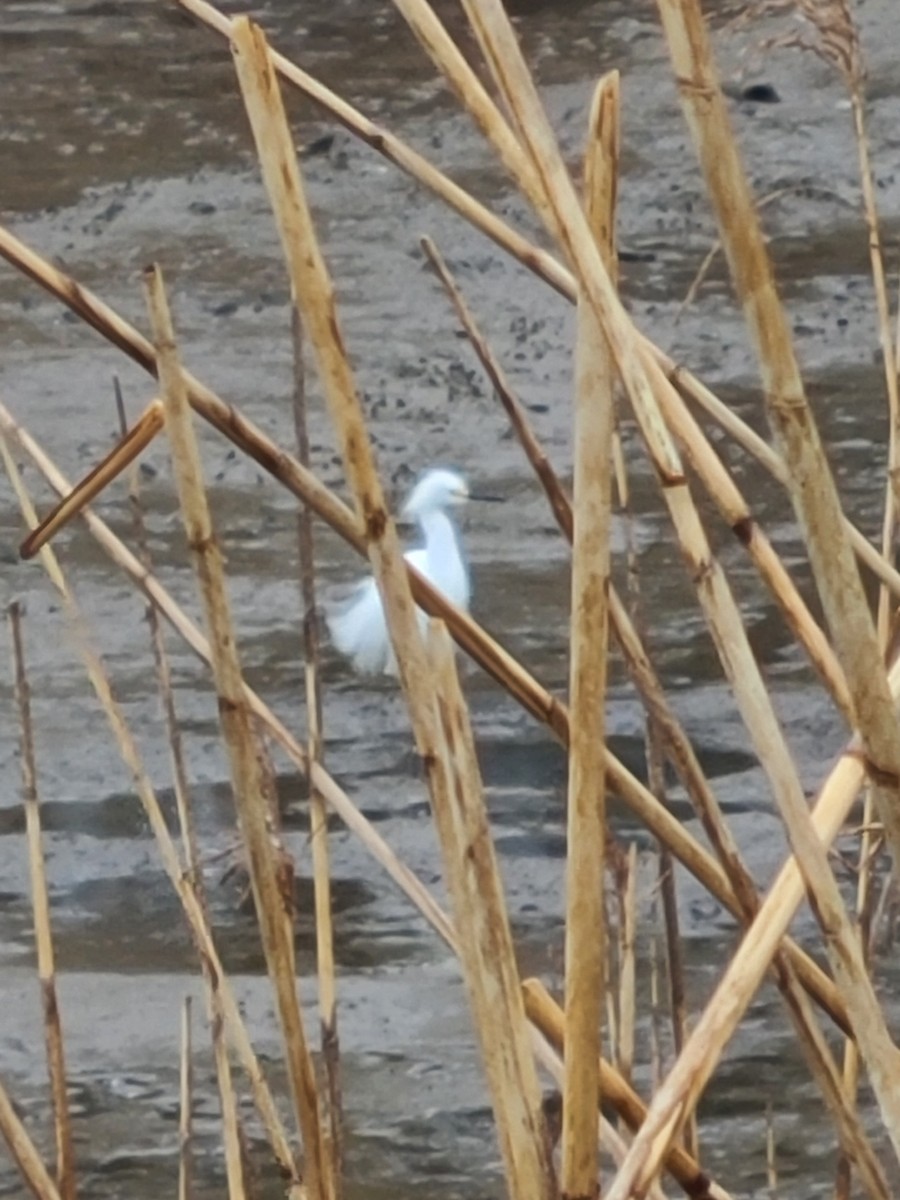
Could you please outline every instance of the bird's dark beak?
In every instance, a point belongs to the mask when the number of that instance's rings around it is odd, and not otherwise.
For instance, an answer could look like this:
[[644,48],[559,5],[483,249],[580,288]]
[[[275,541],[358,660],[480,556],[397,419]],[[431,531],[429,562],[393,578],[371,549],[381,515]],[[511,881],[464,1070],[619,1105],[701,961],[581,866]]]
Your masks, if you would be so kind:
[[472,493],[470,492],[467,500],[481,502],[503,502],[504,498],[496,495],[481,493]]

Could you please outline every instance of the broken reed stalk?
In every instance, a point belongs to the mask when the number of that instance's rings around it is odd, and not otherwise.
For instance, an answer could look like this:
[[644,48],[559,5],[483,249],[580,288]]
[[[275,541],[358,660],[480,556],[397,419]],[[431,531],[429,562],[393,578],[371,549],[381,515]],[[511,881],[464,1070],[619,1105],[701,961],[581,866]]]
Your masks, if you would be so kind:
[[[574,444],[575,448],[569,692],[570,732],[567,802],[567,833],[565,949],[565,1006],[568,1049],[564,1061],[561,1189],[566,1196],[589,1197],[597,1195],[599,1167],[596,1121],[596,1062],[600,1056],[605,937],[603,896],[606,823],[604,744],[608,635],[608,598],[610,563],[611,487],[615,370],[606,339],[587,300],[579,298],[575,358]],[[608,265],[616,261],[614,232],[619,149],[618,72],[600,81],[591,108],[585,163],[585,205],[594,238]]]
[[64,1041],[56,985],[55,963],[42,835],[30,693],[24,651],[21,604],[14,600],[7,609],[11,640],[14,689],[20,724],[20,752],[23,806],[25,812],[38,976],[40,988],[47,1059],[54,1119],[56,1159],[56,1181],[62,1200],[74,1200],[77,1192],[70,1112],[68,1101]]
[[187,539],[193,558],[210,633],[213,676],[219,702],[220,720],[228,756],[238,820],[246,850],[257,915],[268,971],[275,995],[292,1098],[304,1145],[304,1179],[313,1200],[332,1200],[329,1159],[325,1150],[315,1074],[305,1035],[297,991],[293,936],[292,876],[279,869],[266,820],[266,785],[249,708],[244,701],[243,681],[228,597],[222,557],[213,529],[192,418],[161,274],[156,266],[144,272],[148,309],[153,330],[172,461]]
[[192,1200],[193,1188],[192,1184],[193,1168],[193,1062],[191,1013],[192,1009],[192,1001],[190,996],[186,996],[183,1002],[181,1026],[180,1092],[179,1124],[179,1161],[178,1200]]
[[[451,899],[460,946],[460,956],[489,1087],[511,1198],[555,1197],[557,1193],[555,1174],[546,1137],[540,1090],[530,1044],[514,946],[496,854],[490,832],[468,710],[458,682],[450,639],[442,623],[435,621],[431,626],[428,647],[436,684],[436,719],[440,732],[439,748],[449,785],[441,798],[446,804],[435,803],[435,823],[441,845],[445,879]],[[591,1063],[593,1090],[586,1099],[594,1145],[597,1139],[596,1058]]]
[[[52,549],[47,545],[40,551],[42,564],[62,600],[88,679],[108,720],[121,757],[129,773],[157,843],[163,866],[180,900],[201,960],[209,964],[211,982],[219,990],[230,1034],[251,1084],[254,1100],[278,1162],[292,1181],[298,1178],[297,1167],[274,1102],[254,1052],[233,989],[223,969],[210,928],[208,916],[184,867],[132,734],[113,693],[102,660],[92,647],[79,609]],[[0,404],[0,454],[27,526],[34,528],[37,524],[36,513],[5,439],[11,432],[25,451],[55,476],[61,493],[70,490],[25,432],[12,423],[6,410]],[[127,556],[132,579],[154,603],[153,589],[147,583],[154,577],[90,511],[86,518],[102,545],[101,531]],[[211,653],[206,646],[207,663]]]
[[[330,1146],[335,1200],[341,1200],[343,1178],[342,1157],[342,1096],[340,1054],[337,1014],[327,810],[324,800],[308,775],[309,833],[313,866],[317,976],[322,1054],[327,1085]],[[298,505],[298,548],[304,653],[304,673],[307,722],[307,752],[310,763],[321,763],[323,759],[322,706],[319,667],[319,626],[316,603],[314,538],[311,513],[305,505]],[[302,319],[295,301],[292,305],[292,333],[294,368],[293,410],[299,462],[308,469],[310,464],[303,343]]]

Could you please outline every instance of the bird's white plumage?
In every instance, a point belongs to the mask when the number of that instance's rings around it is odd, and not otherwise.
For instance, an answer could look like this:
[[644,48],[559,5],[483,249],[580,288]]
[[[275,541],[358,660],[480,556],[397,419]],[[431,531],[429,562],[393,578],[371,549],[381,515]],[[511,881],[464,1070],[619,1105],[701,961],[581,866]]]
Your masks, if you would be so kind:
[[[468,489],[462,477],[449,470],[437,469],[428,472],[417,484],[403,508],[404,516],[415,520],[424,538],[424,546],[407,552],[405,559],[456,605],[467,610],[470,600],[470,583],[468,571],[460,549],[456,528],[447,513],[448,509],[468,499]],[[362,582],[345,604],[327,616],[332,643],[339,652],[350,659],[355,669],[365,674],[396,673],[396,661],[389,639],[385,617],[375,580],[371,577]],[[423,610],[417,609],[419,625],[424,635],[429,617]]]

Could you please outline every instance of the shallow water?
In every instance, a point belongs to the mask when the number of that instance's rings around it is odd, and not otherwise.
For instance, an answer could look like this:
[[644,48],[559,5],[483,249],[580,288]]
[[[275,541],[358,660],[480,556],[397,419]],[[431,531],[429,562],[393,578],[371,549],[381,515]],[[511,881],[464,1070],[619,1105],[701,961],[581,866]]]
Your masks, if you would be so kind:
[[[291,437],[287,286],[225,45],[158,1],[11,2],[0,17],[2,204],[15,231],[144,328],[139,268],[155,257],[166,271],[185,360],[193,371],[286,444]],[[571,314],[567,306],[377,156],[338,131],[330,149],[303,162],[381,465],[399,496],[426,462],[461,465],[477,485],[508,500],[467,513],[465,538],[474,569],[476,616],[554,690],[566,687],[566,552],[491,394],[422,261],[417,238],[427,231],[447,255],[559,470],[570,469]],[[39,565],[14,562],[20,526],[8,488],[0,512],[2,600],[24,596],[61,997],[86,1196],[172,1195],[177,1161],[177,1034],[181,996],[198,992],[194,959],[144,820],[88,689]],[[501,1195],[498,1156],[457,970],[444,948],[349,834],[334,825],[333,856],[351,1194]],[[805,369],[848,508],[869,534],[878,531],[885,410],[848,120],[838,82],[813,58],[747,54],[730,38],[719,46],[729,82],[771,81],[780,104],[733,103],[733,115],[759,195],[792,188],[764,213]],[[754,363],[719,263],[678,325],[673,315],[713,237],[650,3],[517,4],[521,33],[570,162],[578,162],[593,79],[614,64],[623,71],[624,159],[620,221],[624,295],[642,325],[762,429]],[[266,2],[253,8],[279,48],[412,143],[526,231],[535,227],[387,4]],[[707,636],[635,433],[627,429],[635,528],[650,643],[757,879],[768,881],[785,852],[782,837]],[[564,758],[549,737],[473,667],[464,672],[523,969],[558,983],[561,960]],[[783,1196],[829,1195],[834,1139],[773,993],[761,992],[704,1102],[703,1161],[735,1195],[763,1194],[765,1104],[773,1102]],[[133,415],[154,392],[139,372],[5,265],[0,267],[1,397],[74,478],[105,450],[116,428],[110,377],[118,372]],[[210,432],[204,449],[249,678],[283,717],[302,724],[294,503]],[[405,862],[441,894],[438,858],[401,701],[392,685],[363,683],[326,658],[328,765]],[[10,683],[2,675],[0,740],[0,1070],[38,1136],[47,1119]],[[167,790],[170,772],[140,604],[79,526],[59,541],[156,784]],[[844,733],[730,533],[706,505],[710,535],[731,576],[806,781],[815,786]],[[173,640],[170,645],[201,838],[210,855],[233,845],[233,818],[208,676]],[[207,872],[223,954],[262,1050],[277,1060],[278,1044],[253,921],[212,857]],[[871,2],[864,11],[873,103],[871,126],[884,213],[900,212],[896,141],[900,78],[886,34],[890,6]],[[197,611],[163,446],[148,453],[143,492],[155,564],[175,596]],[[735,941],[732,921],[690,881],[679,880],[692,1005],[701,1006]],[[297,857],[303,997],[315,1028],[309,855],[298,782],[282,764],[288,845]],[[808,586],[796,528],[784,499],[736,450],[721,450],[798,579]],[[198,1197],[222,1194],[219,1130],[211,1062],[198,1058]],[[642,771],[641,712],[617,667],[608,711],[614,751]],[[326,532],[319,540],[323,584],[333,587],[357,576],[358,562]],[[342,481],[332,435],[316,402],[313,463],[327,483]],[[311,144],[331,128],[307,103],[292,103],[298,142]],[[130,532],[122,484],[97,506],[118,532]],[[617,832],[650,851],[649,837],[616,805]],[[21,1194],[11,1164],[0,1157],[0,1196]],[[626,531],[615,528],[620,579]],[[675,812],[695,828],[677,791]]]

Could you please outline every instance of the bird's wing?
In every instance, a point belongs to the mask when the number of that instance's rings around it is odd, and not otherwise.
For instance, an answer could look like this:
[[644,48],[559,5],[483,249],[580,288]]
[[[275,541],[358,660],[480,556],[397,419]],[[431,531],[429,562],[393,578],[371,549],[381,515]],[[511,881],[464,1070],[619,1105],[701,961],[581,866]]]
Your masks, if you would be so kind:
[[362,673],[380,674],[388,669],[393,657],[388,638],[386,625],[380,599],[374,579],[370,578],[363,581],[345,603],[327,614],[326,618],[332,642],[340,653],[351,659],[355,668]]

